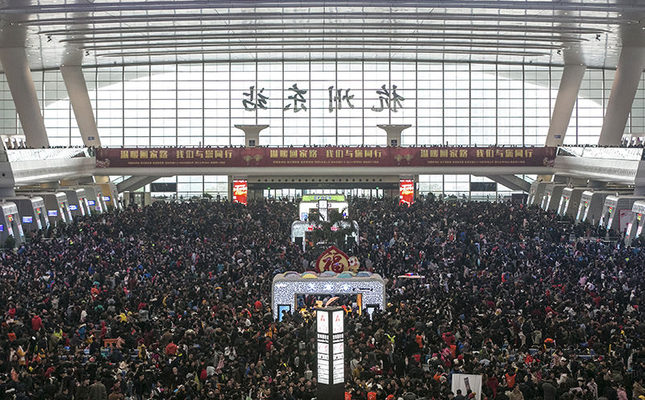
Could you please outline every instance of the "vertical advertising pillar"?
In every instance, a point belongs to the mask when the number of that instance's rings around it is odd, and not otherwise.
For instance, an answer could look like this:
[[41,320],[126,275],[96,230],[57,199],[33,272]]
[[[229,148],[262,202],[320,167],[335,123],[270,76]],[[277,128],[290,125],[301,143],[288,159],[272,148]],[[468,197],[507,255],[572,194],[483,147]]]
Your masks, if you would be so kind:
[[316,308],[317,324],[317,378],[318,382],[317,391],[317,398],[328,400],[344,400],[344,310],[339,307]]
[[233,192],[232,196],[233,198],[233,202],[242,204],[247,205],[248,201],[247,199],[248,189],[248,184],[247,180],[233,180]]
[[408,206],[414,203],[414,190],[415,184],[413,179],[401,179],[399,187],[399,200],[400,198],[399,205],[404,204]]

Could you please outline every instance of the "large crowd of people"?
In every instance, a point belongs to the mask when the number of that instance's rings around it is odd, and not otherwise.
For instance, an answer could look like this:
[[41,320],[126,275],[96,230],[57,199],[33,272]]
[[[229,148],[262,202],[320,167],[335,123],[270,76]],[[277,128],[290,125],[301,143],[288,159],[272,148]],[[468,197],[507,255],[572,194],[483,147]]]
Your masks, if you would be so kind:
[[[272,277],[278,272],[310,270],[317,255],[313,247],[304,252],[290,241],[290,225],[297,217],[297,204],[286,202],[256,202],[245,205],[195,200],[191,202],[158,202],[146,207],[93,216],[33,237],[28,244],[0,255],[0,399],[234,399],[310,400],[316,397],[315,323],[308,312],[289,314],[280,322],[274,321],[270,306]],[[346,398],[386,400],[403,398],[450,399],[479,398],[484,399],[644,399],[645,327],[643,320],[645,257],[637,240],[630,246],[596,239],[593,227],[572,224],[535,208],[512,203],[420,201],[407,208],[388,200],[354,199],[348,214],[360,224],[360,241],[346,251],[359,258],[362,268],[381,274],[387,281],[388,307],[370,316],[347,311],[346,322]],[[451,380],[455,372],[482,375],[481,393],[451,393]],[[414,280],[398,277],[408,272],[426,277]]]

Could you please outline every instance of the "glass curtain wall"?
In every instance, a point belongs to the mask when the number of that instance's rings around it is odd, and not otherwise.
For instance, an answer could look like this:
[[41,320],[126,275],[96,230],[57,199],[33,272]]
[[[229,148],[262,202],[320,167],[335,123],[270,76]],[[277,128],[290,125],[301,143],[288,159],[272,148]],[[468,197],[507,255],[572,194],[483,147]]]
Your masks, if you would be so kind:
[[[103,146],[243,145],[243,133],[235,124],[269,124],[260,137],[260,145],[277,146],[302,145],[385,145],[385,135],[377,124],[411,124],[402,134],[402,145],[543,145],[562,73],[562,67],[493,64],[425,62],[324,61],[277,62],[201,63],[115,66],[83,69]],[[614,70],[587,69],[565,139],[565,145],[592,144],[597,142],[614,75]],[[52,146],[83,145],[60,72],[56,70],[32,72]],[[421,176],[420,191],[448,194],[468,194],[470,182],[483,181],[485,177],[447,176]],[[5,77],[0,74],[0,127],[4,135],[23,134]],[[227,193],[220,177],[178,177],[164,179],[178,183],[179,194],[193,195],[205,192]],[[645,132],[645,79],[641,81],[625,132],[639,135]]]

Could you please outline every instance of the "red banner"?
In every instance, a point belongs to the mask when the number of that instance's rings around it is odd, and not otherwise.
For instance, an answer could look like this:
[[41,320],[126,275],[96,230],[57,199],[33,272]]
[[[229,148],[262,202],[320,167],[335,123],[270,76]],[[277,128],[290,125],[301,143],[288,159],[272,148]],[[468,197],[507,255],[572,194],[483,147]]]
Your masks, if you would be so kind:
[[461,166],[552,166],[555,158],[555,147],[355,147],[303,147],[275,148],[261,147],[256,148],[101,148],[96,150],[97,168],[150,167],[325,167],[333,166],[348,167],[358,166],[375,167],[388,167]]
[[233,180],[233,201],[237,203],[241,203],[242,204],[247,205],[247,199],[248,187],[247,180]]
[[400,190],[400,200],[399,204],[405,204],[409,207],[414,201],[414,180],[405,179],[405,180],[401,179],[399,188]]

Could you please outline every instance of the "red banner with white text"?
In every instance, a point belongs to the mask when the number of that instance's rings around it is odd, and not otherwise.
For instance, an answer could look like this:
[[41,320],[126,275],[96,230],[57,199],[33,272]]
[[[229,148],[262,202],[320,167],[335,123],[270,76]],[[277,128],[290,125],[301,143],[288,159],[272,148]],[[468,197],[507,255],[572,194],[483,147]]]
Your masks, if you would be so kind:
[[400,194],[400,199],[399,204],[404,204],[409,207],[414,201],[414,180],[408,179],[402,179],[399,186]]
[[246,180],[233,180],[233,201],[237,203],[241,203],[242,204],[247,205],[248,184]]
[[555,147],[337,147],[240,148],[100,148],[96,150],[97,168],[160,167],[329,167],[389,167],[460,166],[533,166],[537,167],[552,166],[555,158]]

